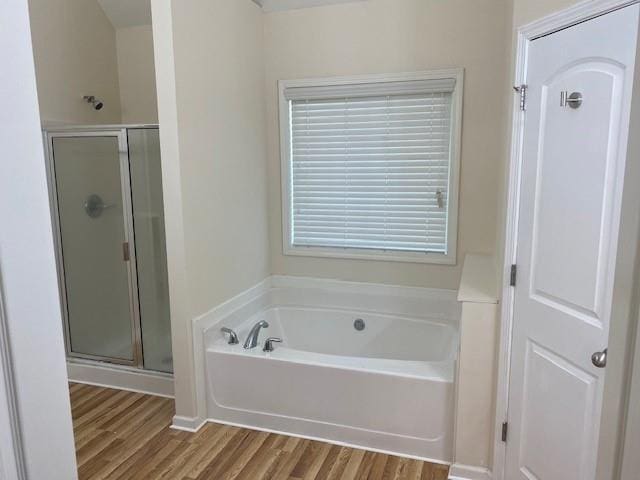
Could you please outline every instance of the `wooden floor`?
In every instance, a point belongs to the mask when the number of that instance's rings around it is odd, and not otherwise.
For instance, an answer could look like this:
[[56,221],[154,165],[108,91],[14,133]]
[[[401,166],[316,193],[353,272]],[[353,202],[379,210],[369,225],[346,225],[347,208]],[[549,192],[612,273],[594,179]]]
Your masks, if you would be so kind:
[[252,480],[447,480],[448,469],[444,466],[327,444],[320,442],[208,423],[195,434],[171,430],[169,426],[174,412],[172,400],[141,394],[71,383],[70,390],[80,479],[93,479]]

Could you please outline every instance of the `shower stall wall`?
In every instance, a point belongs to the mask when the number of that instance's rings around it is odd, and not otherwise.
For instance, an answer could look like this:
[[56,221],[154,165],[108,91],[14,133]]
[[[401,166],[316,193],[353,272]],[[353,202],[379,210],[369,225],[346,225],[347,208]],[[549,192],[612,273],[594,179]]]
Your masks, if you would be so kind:
[[62,301],[67,353],[69,357],[114,363],[162,372],[172,372],[171,342],[159,140],[157,125],[70,127],[45,131],[48,160],[52,210],[57,242],[59,281]]

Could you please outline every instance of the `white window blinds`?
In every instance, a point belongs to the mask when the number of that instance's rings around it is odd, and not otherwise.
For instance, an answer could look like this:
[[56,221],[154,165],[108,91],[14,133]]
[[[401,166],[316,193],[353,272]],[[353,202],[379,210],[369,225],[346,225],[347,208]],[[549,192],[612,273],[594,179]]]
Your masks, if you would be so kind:
[[454,80],[413,82],[409,89],[396,82],[390,84],[288,89],[285,93],[290,109],[290,159],[291,245],[301,247],[319,247],[440,253],[447,254],[447,221],[450,178],[452,131],[452,94],[455,84]]

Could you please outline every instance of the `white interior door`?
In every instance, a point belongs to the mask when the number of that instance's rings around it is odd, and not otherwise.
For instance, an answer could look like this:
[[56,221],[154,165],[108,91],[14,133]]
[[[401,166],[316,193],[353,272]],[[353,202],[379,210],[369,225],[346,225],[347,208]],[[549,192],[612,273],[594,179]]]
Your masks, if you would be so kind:
[[528,96],[525,124],[517,253],[518,275],[515,297],[508,421],[509,425],[505,479],[590,480],[595,478],[598,435],[601,417],[605,367],[592,361],[592,355],[607,348],[619,226],[639,11],[638,5],[633,5],[533,41],[529,49],[527,74]]
[[[0,5],[0,169],[0,287],[2,298],[2,332],[7,336],[0,340],[0,376],[0,454],[4,471],[0,470],[1,480],[75,480],[77,472],[63,338],[60,304],[56,278],[55,258],[38,103],[29,17],[28,0],[1,0]],[[18,415],[7,411],[9,389]],[[15,428],[11,430],[9,417],[13,417]],[[14,447],[18,436],[21,448]],[[9,439],[10,430],[17,433]]]

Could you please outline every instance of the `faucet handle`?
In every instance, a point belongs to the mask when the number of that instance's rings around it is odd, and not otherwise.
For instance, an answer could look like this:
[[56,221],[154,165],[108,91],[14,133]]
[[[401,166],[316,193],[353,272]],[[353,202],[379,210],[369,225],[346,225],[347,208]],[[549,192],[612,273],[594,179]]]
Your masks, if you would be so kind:
[[230,345],[234,345],[239,343],[239,341],[236,333],[231,329],[227,327],[222,327],[220,331],[225,334],[228,334],[229,336],[228,344]]
[[284,341],[280,338],[276,337],[270,337],[266,339],[263,350],[265,352],[270,352],[274,351],[273,343],[281,343]]

